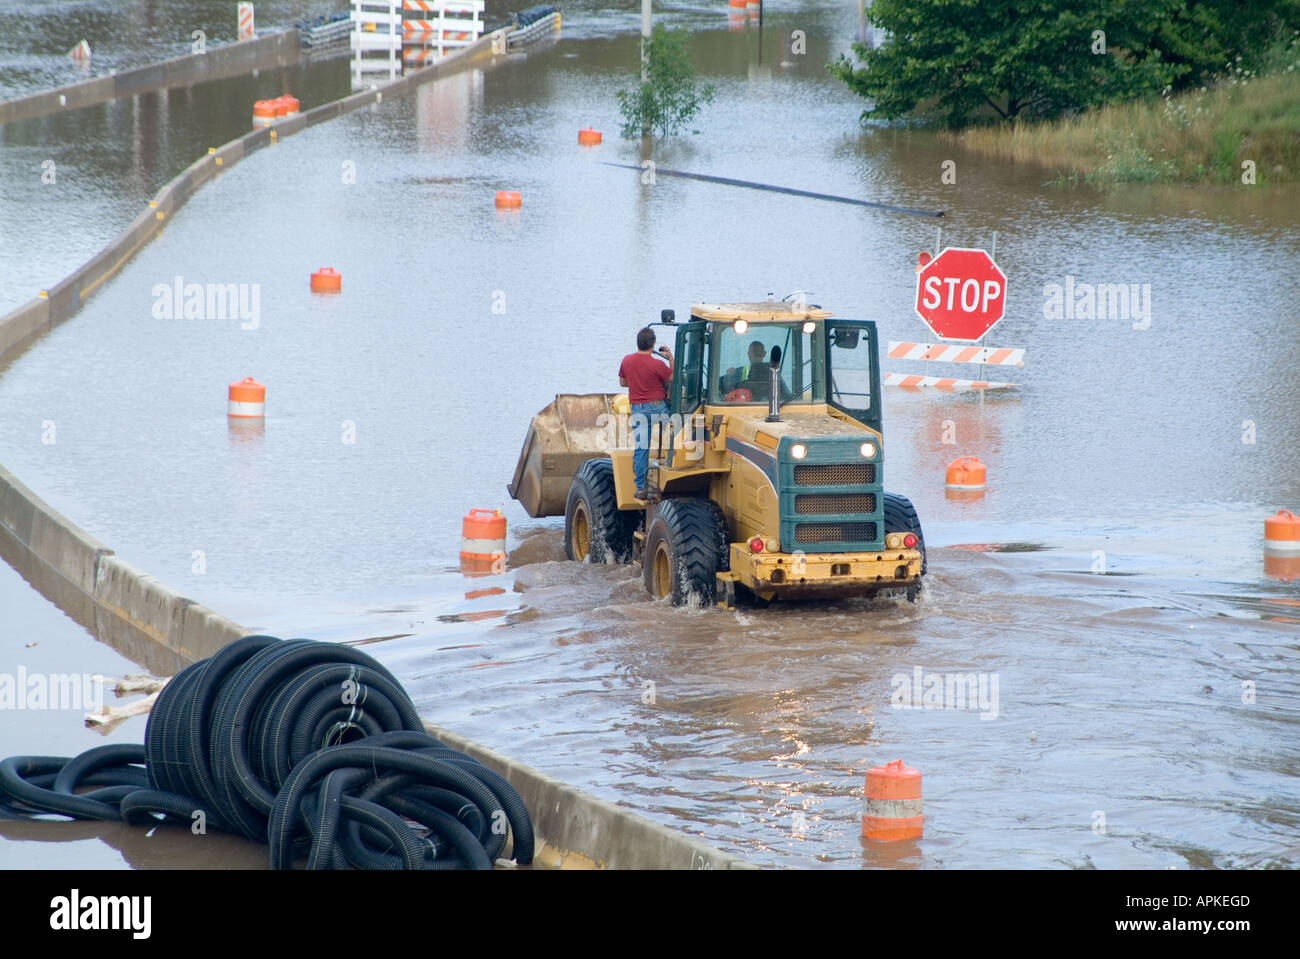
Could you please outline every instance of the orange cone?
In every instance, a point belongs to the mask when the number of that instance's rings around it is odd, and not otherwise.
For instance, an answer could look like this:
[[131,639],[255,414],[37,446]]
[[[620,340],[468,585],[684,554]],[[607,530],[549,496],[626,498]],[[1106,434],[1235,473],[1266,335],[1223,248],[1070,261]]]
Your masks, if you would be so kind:
[[901,759],[870,769],[866,774],[862,821],[862,837],[873,840],[892,841],[921,838],[923,830],[922,797],[922,776],[919,770],[905,766]]

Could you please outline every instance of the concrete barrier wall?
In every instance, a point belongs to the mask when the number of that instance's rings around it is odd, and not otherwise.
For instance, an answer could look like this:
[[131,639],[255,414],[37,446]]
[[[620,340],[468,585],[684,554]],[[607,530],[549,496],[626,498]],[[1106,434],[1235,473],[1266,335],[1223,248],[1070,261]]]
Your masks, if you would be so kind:
[[41,592],[110,645],[159,674],[169,675],[193,660],[207,656],[248,631],[141,573],[47,504],[6,469],[0,466],[0,552]]
[[614,804],[589,795],[511,759],[427,722],[426,730],[450,747],[467,753],[504,776],[519,793],[530,813],[537,838],[536,865],[552,869],[754,869],[752,865],[660,824],[649,821]]
[[0,102],[0,124],[89,106],[140,93],[220,79],[259,69],[295,65],[301,56],[297,29],[291,29],[214,47],[204,54],[189,54],[154,64]]
[[[105,642],[160,675],[170,675],[250,632],[130,565],[42,500],[4,467],[0,465],[0,556],[20,571],[35,588]],[[743,861],[581,791],[431,724],[427,729],[448,745],[471,754],[506,777],[520,793],[531,814],[538,839],[537,864],[545,868],[696,869],[750,868]],[[58,285],[0,319],[0,370],[53,325],[71,316],[149,240],[200,186],[255,150],[308,127],[414,89],[419,84],[462,69],[492,55],[492,33],[475,44],[397,81],[317,107],[274,127],[258,129],[209,152],[164,186],[116,240]]]

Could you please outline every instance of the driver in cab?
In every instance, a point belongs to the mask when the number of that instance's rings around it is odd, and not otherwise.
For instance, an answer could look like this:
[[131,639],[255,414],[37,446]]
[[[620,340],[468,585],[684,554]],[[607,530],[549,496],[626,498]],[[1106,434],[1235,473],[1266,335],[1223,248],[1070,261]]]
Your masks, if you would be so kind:
[[[754,340],[749,343],[747,354],[749,362],[744,366],[728,370],[720,377],[725,402],[768,402],[770,397],[771,375],[771,366],[764,343]],[[781,401],[785,403],[792,395],[786,382],[782,378],[780,387]]]
[[[742,367],[735,367],[727,371],[723,377],[724,393],[729,394],[742,390],[750,394],[749,399],[762,399],[766,397],[770,380],[769,365],[766,361],[766,349],[762,341],[754,340],[748,346],[748,364]],[[735,399],[745,399],[741,395]]]

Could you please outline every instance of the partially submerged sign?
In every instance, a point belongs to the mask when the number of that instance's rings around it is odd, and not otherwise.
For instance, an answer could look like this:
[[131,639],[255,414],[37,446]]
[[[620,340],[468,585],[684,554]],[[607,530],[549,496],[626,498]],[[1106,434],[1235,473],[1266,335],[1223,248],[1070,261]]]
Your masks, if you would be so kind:
[[965,248],[945,248],[938,256],[921,267],[917,274],[916,312],[938,338],[972,341],[982,339],[1004,316],[1007,284],[1005,275],[985,250]]

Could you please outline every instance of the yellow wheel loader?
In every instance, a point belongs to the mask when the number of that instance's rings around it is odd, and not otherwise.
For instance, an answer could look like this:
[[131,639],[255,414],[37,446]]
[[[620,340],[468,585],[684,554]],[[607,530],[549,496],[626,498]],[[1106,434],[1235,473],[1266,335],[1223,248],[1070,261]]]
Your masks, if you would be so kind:
[[[565,516],[565,552],[573,561],[641,562],[647,591],[679,605],[693,601],[733,608],[739,586],[761,600],[871,595],[884,590],[903,590],[914,600],[926,569],[924,538],[915,509],[907,498],[885,492],[877,333],[873,321],[841,320],[814,304],[769,301],[695,305],[688,322],[678,323],[672,310],[663,310],[658,327],[676,338],[668,417],[653,423],[627,412],[625,399],[612,394],[562,394],[533,418],[508,492],[533,516]],[[632,456],[638,438],[651,444],[645,500],[636,498]]]

